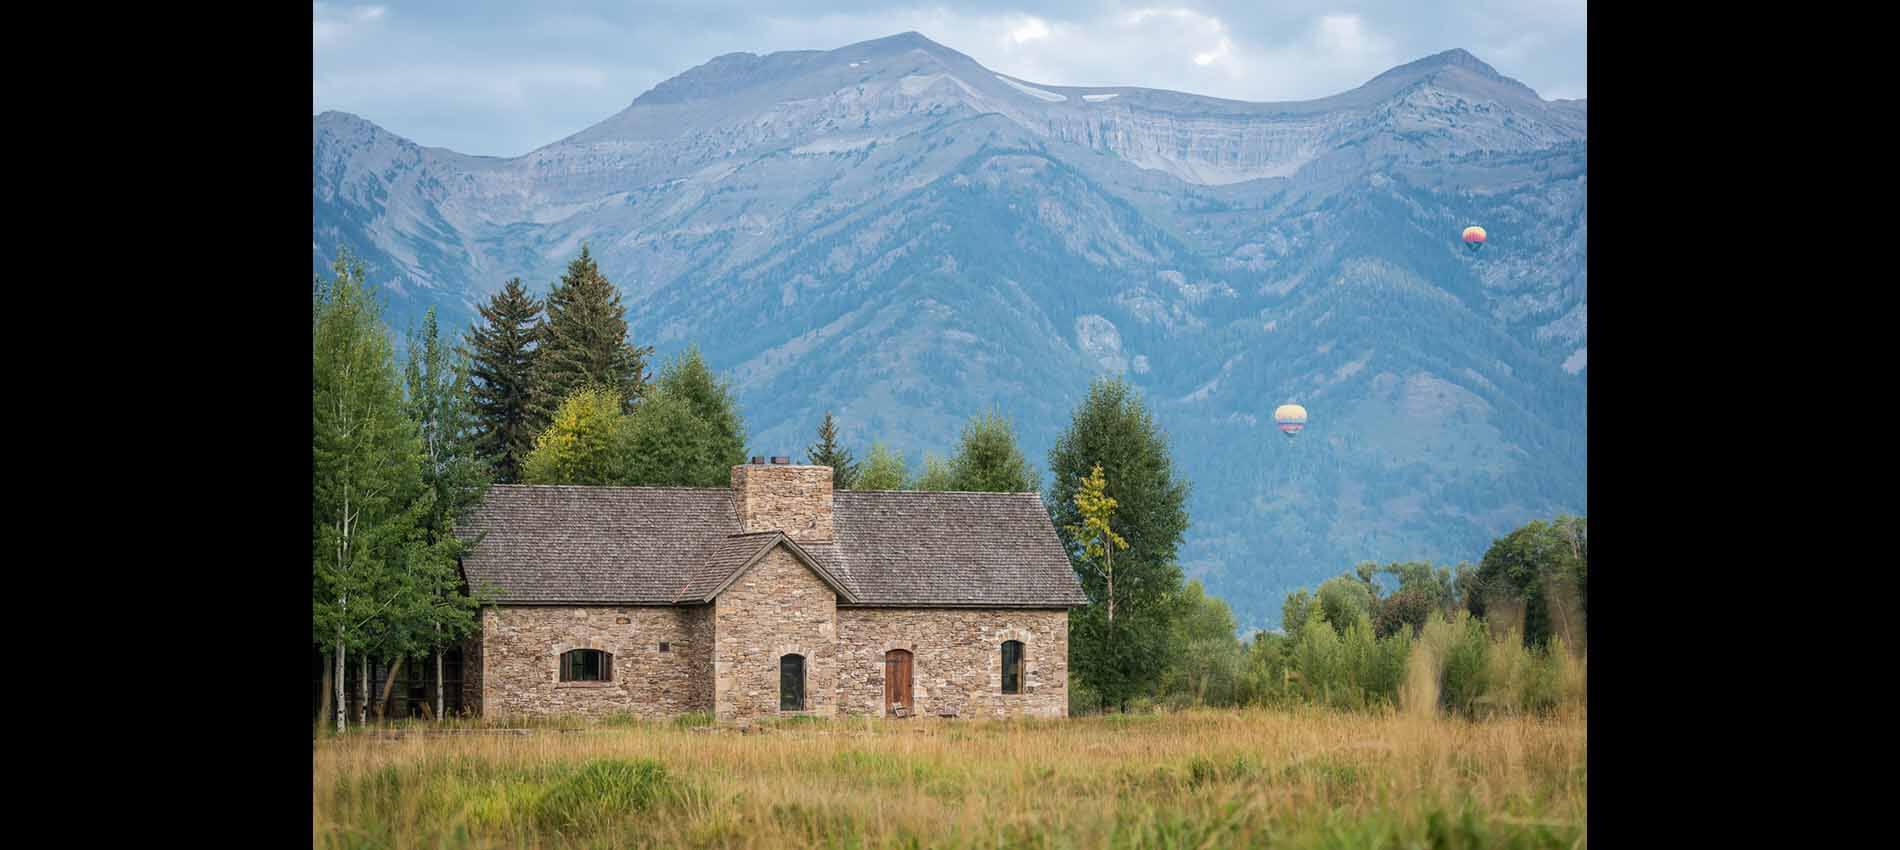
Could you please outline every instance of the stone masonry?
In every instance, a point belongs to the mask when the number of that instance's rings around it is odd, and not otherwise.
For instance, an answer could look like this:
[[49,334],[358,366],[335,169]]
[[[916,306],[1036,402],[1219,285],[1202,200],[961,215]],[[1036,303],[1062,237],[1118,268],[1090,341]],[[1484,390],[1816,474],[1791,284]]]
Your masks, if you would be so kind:
[[799,465],[739,465],[732,467],[731,482],[738,517],[744,532],[781,530],[799,544],[832,542],[834,538],[832,471],[830,467]]
[[780,657],[795,653],[806,658],[806,713],[824,715],[836,713],[836,659],[838,648],[837,593],[784,546],[778,545],[738,577],[714,600],[714,644],[715,714],[723,720],[780,714]]
[[[655,718],[711,709],[710,676],[710,606],[658,607],[497,606],[484,609],[480,667],[480,708],[487,717],[566,715],[604,716],[619,713]],[[612,680],[596,682],[559,682],[560,654],[579,647],[612,653]],[[667,652],[660,651],[660,642],[668,643]]]
[[[838,703],[842,714],[878,716],[885,714],[884,661],[887,650],[904,649],[913,653],[912,689],[916,716],[931,717],[948,708],[960,717],[1067,716],[1068,610],[911,608],[843,608],[838,610]],[[1001,645],[1009,639],[1024,643],[1024,681],[1022,694],[1002,694]]]

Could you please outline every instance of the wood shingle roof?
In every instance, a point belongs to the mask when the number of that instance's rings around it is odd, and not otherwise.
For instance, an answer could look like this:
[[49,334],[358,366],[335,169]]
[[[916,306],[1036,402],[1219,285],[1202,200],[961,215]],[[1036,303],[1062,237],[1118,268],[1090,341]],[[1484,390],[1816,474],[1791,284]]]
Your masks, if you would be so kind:
[[1073,607],[1087,602],[1041,500],[1033,493],[839,491],[833,499],[834,543],[799,545],[773,531],[743,533],[730,489],[521,485],[496,485],[457,529],[458,537],[475,543],[463,557],[463,568],[473,586],[490,588],[503,604],[693,604],[704,602],[773,546],[784,543],[840,592],[840,604],[915,607]]

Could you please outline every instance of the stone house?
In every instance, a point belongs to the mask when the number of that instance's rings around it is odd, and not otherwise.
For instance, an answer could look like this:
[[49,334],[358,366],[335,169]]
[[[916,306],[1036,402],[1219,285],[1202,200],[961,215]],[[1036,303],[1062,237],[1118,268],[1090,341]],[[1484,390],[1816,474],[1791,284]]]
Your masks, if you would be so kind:
[[705,711],[725,720],[794,714],[832,716],[1067,716],[1068,610],[1087,601],[1037,493],[833,491],[831,468],[754,460],[732,468],[730,488],[684,488],[496,485],[456,533],[473,544],[461,563],[470,586],[490,593],[479,636],[463,649],[464,706],[489,717],[632,714],[653,717]]

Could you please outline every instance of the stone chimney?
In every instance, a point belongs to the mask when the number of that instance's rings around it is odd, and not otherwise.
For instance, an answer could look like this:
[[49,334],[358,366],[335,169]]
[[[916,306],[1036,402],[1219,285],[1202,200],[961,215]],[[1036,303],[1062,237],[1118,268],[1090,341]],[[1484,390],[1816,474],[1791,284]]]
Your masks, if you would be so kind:
[[732,466],[731,481],[739,521],[744,533],[779,530],[798,543],[833,543],[833,491],[831,466],[792,465],[786,457],[773,457],[770,463],[754,463]]

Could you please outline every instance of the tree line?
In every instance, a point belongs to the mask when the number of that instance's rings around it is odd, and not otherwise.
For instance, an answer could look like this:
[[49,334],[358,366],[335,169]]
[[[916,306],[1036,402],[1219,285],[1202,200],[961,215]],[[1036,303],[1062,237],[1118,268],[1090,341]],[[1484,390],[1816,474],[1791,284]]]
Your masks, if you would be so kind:
[[1197,582],[1188,584],[1175,638],[1184,653],[1147,695],[1149,704],[1225,706],[1311,704],[1354,709],[1388,707],[1449,712],[1474,717],[1500,712],[1543,711],[1584,700],[1587,645],[1587,519],[1562,515],[1551,521],[1533,521],[1493,541],[1478,565],[1460,564],[1454,569],[1423,562],[1364,563],[1309,590],[1298,590],[1285,598],[1281,632],[1257,632],[1246,642],[1234,638],[1235,618],[1222,600],[1205,595]]
[[[359,665],[357,723],[367,722],[370,657],[390,662],[380,710],[405,659],[434,656],[440,716],[442,649],[476,633],[483,589],[462,587],[454,527],[492,483],[726,487],[731,466],[745,462],[746,429],[731,388],[691,346],[650,375],[653,347],[633,345],[619,294],[584,247],[542,301],[530,296],[516,277],[478,308],[481,318],[455,346],[441,341],[432,309],[412,337],[401,373],[362,265],[340,253],[330,283],[313,282],[315,470],[314,639],[325,655],[324,715],[345,728],[344,671],[351,660]],[[1069,618],[1075,710],[1127,710],[1152,703],[1237,704],[1307,699],[1359,705],[1395,700],[1414,646],[1430,631],[1450,658],[1473,622],[1514,623],[1531,650],[1547,653],[1551,639],[1581,648],[1586,533],[1581,518],[1528,526],[1496,542],[1477,569],[1448,570],[1423,564],[1368,565],[1287,599],[1284,632],[1241,643],[1227,605],[1185,579],[1175,555],[1186,531],[1188,483],[1175,472],[1166,436],[1137,392],[1123,380],[1096,379],[1047,455],[1048,489],[1018,446],[1010,421],[995,411],[972,416],[947,458],[928,452],[917,471],[880,441],[861,460],[842,444],[831,412],[819,423],[806,460],[831,467],[837,489],[1040,492],[1089,601]]]

